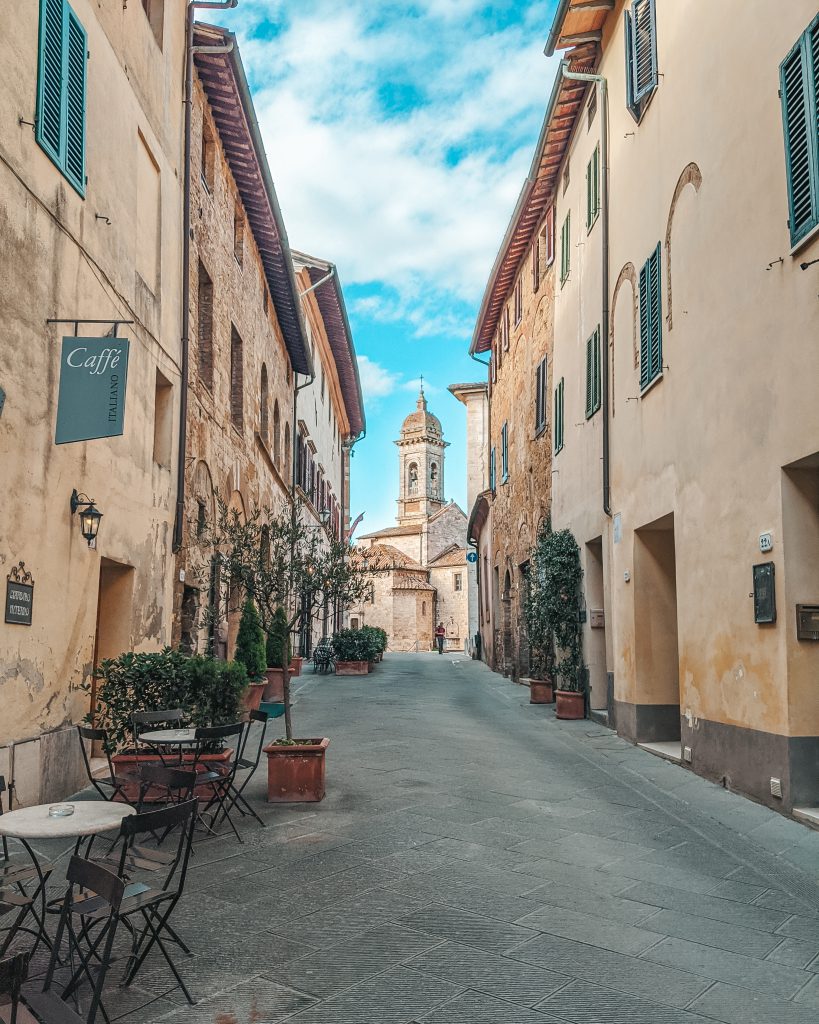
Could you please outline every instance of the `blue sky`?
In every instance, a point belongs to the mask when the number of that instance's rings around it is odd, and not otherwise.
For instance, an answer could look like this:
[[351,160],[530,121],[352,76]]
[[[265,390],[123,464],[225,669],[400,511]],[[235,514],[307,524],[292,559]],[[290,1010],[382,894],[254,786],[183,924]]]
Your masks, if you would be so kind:
[[445,494],[465,507],[465,408],[445,390],[450,383],[485,379],[485,369],[468,357],[468,346],[486,280],[529,166],[555,72],[555,64],[542,55],[555,1],[484,4],[470,0],[419,0],[415,3],[308,0],[241,0],[238,9],[209,16],[237,33],[291,245],[338,264],[360,364],[368,424],[367,437],[356,446],[352,467],[351,514],[366,513],[359,533],[393,524],[398,486],[395,440],[404,416],[414,408],[420,373],[424,376],[430,409],[441,419],[448,442]]

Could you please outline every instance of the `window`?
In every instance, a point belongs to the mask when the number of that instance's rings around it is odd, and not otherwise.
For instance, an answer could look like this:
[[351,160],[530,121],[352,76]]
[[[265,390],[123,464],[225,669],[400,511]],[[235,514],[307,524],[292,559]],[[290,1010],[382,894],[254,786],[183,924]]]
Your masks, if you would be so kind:
[[537,232],[532,251],[532,278],[533,292],[538,292],[540,284],[541,264],[540,247],[541,249],[541,235]]
[[243,266],[244,219],[240,206],[237,203],[234,208],[234,255],[240,267]]
[[508,481],[509,477],[508,444],[508,425],[505,421],[501,430],[501,455],[502,473],[501,480],[503,484]]
[[546,427],[546,406],[547,402],[546,398],[547,390],[547,358],[543,357],[536,367],[535,406],[535,429],[538,434]]
[[792,246],[819,223],[819,90],[819,15],[800,38],[780,66],[780,92],[785,140],[790,239]]
[[210,129],[203,114],[200,173],[202,182],[208,192],[213,192],[215,179],[215,156],[216,146]]
[[153,294],[157,294],[160,282],[161,236],[161,184],[159,167],[140,132],[137,136],[136,171],[137,190],[136,201],[136,269],[142,280]]
[[462,573],[455,573],[453,577],[453,587],[456,592],[461,592],[463,588],[463,584]]
[[173,427],[173,395],[171,382],[157,369],[155,383],[155,404],[153,450],[153,461],[162,467],[169,468],[171,464],[171,458]]
[[438,497],[438,467],[437,463],[433,462],[430,468],[430,493],[431,497],[436,498]]
[[600,151],[599,144],[595,149],[587,167],[586,174],[587,200],[587,230],[590,231],[598,216],[600,207],[599,171]]
[[497,382],[497,338],[494,347],[490,354],[490,373],[491,383],[494,384]]
[[213,284],[201,261],[198,265],[197,339],[198,343],[198,370],[200,378],[208,389],[212,389],[213,375]]
[[561,230],[561,261],[560,276],[561,284],[565,283],[569,275],[570,267],[570,210],[567,214]]
[[157,45],[162,49],[164,25],[164,0],[142,0],[142,5],[151,28]]
[[504,308],[501,330],[502,338],[502,350],[507,352],[509,348],[510,332],[510,320],[509,307],[508,303]]
[[284,436],[284,477],[288,482],[290,479],[290,461],[291,455],[290,432],[289,423],[285,423]]
[[599,409],[601,405],[601,344],[600,329],[599,324],[594,333],[586,342],[586,418],[593,416]]
[[627,106],[634,119],[639,122],[658,84],[655,0],[633,0],[631,11],[624,11],[625,24],[626,78]]
[[40,0],[40,19],[36,121],[35,133],[37,142],[80,195],[85,195],[85,139],[87,40],[85,31],[70,6],[63,0]]
[[658,242],[656,249],[643,266],[640,272],[639,285],[640,309],[640,386],[643,390],[662,373],[661,294],[660,265],[660,243]]
[[280,438],[280,410],[277,398],[274,403],[273,420],[273,459],[276,467],[280,469],[281,463]]
[[565,196],[570,180],[570,168],[568,160],[563,170],[562,183],[562,192]]
[[417,464],[411,463],[408,468],[408,493],[410,496],[414,496],[418,494],[418,468]]
[[231,326],[230,369],[230,407],[232,424],[240,431],[243,427],[243,345],[242,340],[235,327]]
[[595,86],[592,86],[591,92],[587,107],[587,131],[591,128],[597,109],[597,90]]
[[516,328],[519,325],[522,319],[523,306],[522,287],[522,278],[518,276],[514,291],[514,324]]
[[197,499],[197,517],[196,534],[200,539],[205,533],[207,525],[207,513],[205,500]]
[[496,450],[493,445],[490,451],[489,468],[489,486],[491,491],[494,492],[496,488]]
[[554,410],[553,414],[554,424],[554,450],[556,454],[562,450],[564,443],[564,378],[561,378],[555,389],[554,396]]
[[269,398],[268,375],[266,365],[263,364],[261,370],[260,393],[260,426],[259,433],[266,446],[269,442]]
[[538,281],[544,276],[548,268],[554,260],[554,208],[550,207],[539,233],[538,238],[538,251],[540,262],[538,277]]

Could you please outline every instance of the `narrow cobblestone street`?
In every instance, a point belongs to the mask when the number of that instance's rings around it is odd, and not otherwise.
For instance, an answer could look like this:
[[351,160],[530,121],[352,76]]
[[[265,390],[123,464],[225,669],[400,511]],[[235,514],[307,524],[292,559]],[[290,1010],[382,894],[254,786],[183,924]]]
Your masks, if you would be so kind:
[[[179,963],[198,1005],[187,1007],[160,962],[127,994],[110,992],[108,1007],[128,1021],[249,1023],[293,1020],[303,1024],[526,1024],[616,1022],[684,1024],[713,1020],[734,1024],[814,1024],[819,1016],[819,835],[631,746],[592,722],[557,722],[551,708],[528,705],[528,691],[461,657],[392,654],[365,679],[303,676],[294,713],[299,733],[330,736],[327,797],[321,804],[265,808],[266,828],[243,826],[244,847],[227,838],[199,843],[177,922],[196,955]],[[264,779],[261,769],[250,798],[257,807],[263,801]]]

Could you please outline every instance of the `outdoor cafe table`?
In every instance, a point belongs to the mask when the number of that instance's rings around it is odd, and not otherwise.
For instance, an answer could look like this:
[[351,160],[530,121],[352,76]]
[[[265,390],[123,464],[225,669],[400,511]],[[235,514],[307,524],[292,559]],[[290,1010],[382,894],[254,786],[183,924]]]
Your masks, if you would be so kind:
[[[135,808],[124,804],[99,800],[73,802],[74,814],[55,817],[49,816],[49,809],[53,804],[36,805],[7,812],[0,816],[0,836],[19,840],[26,850],[37,873],[39,885],[32,899],[40,901],[42,912],[41,918],[34,912],[39,924],[39,931],[35,945],[42,939],[47,941],[45,933],[46,898],[46,875],[35,852],[30,844],[29,840],[76,838],[74,853],[78,852],[82,839],[118,829],[123,818],[136,813]],[[7,948],[13,936],[10,935],[3,945]]]

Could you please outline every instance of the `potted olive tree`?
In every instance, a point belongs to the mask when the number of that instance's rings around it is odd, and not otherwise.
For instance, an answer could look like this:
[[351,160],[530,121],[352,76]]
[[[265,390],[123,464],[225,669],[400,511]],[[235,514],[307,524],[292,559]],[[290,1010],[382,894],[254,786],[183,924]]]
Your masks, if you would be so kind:
[[[274,627],[280,630],[286,619],[286,637],[312,621],[321,611],[362,599],[374,568],[365,557],[350,558],[351,546],[332,537],[325,528],[309,522],[310,517],[300,501],[283,501],[277,508],[256,507],[245,517],[218,499],[218,513],[211,542],[235,592],[252,598],[259,612],[262,627],[269,636]],[[325,753],[330,741],[327,737],[294,737],[291,712],[290,662],[286,651],[281,651],[285,736],[264,747],[268,760],[268,802],[319,801],[324,795]],[[209,573],[209,566],[202,566],[201,573]]]
[[266,664],[266,654],[265,635],[262,629],[257,609],[252,599],[248,596],[243,604],[236,643],[235,660],[245,666],[248,678],[248,687],[244,696],[244,704],[247,711],[258,710],[266,684],[265,674]]
[[284,667],[286,663],[291,665],[290,650],[290,643],[287,614],[281,605],[274,613],[270,629],[267,634],[266,649],[266,685],[264,691],[264,701],[269,702],[281,702],[284,698]]

